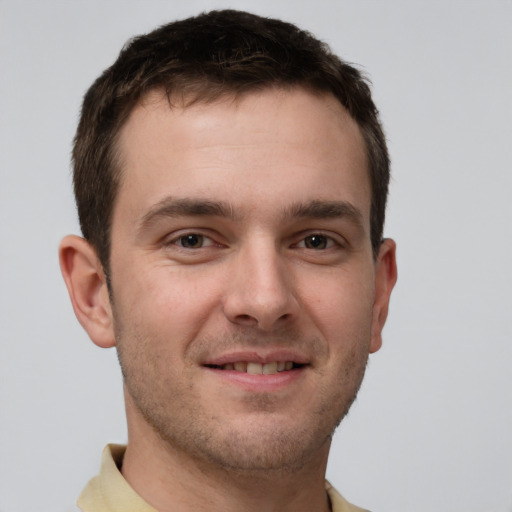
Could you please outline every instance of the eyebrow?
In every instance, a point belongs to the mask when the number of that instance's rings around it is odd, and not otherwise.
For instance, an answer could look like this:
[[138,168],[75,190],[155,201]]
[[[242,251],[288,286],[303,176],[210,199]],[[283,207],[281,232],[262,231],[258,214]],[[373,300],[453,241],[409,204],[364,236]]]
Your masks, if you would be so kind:
[[[200,217],[213,216],[227,218],[231,220],[239,220],[243,217],[235,213],[233,206],[229,202],[189,198],[182,198],[166,197],[154,205],[142,218],[138,227],[138,232],[143,231],[162,218],[187,216]],[[347,218],[359,226],[363,226],[363,216],[360,210],[347,201],[336,201],[315,200],[308,202],[301,202],[295,203],[283,209],[283,220],[302,219],[328,219]]]
[[340,218],[347,218],[360,226],[363,226],[363,216],[361,211],[349,202],[345,201],[333,201],[316,200],[306,203],[296,203],[285,209],[285,218],[335,219]]
[[149,227],[158,220],[162,218],[186,216],[215,216],[228,218],[234,220],[236,219],[232,206],[228,203],[218,201],[202,200],[190,198],[179,198],[167,197],[154,205],[142,218],[139,224],[138,230],[141,231]]

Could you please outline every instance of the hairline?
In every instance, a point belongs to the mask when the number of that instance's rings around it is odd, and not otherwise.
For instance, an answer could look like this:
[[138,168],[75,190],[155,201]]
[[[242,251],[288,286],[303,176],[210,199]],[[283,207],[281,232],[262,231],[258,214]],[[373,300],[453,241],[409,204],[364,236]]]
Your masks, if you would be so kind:
[[[149,87],[131,102],[126,105],[115,131],[109,151],[110,162],[113,184],[113,198],[106,232],[107,254],[105,254],[106,261],[101,263],[106,274],[110,274],[112,230],[115,209],[125,173],[123,167],[125,163],[123,153],[120,146],[122,134],[134,111],[143,104],[151,96],[161,94],[161,99],[166,99],[170,109],[178,108],[185,109],[198,105],[208,105],[229,100],[235,104],[247,96],[270,90],[283,91],[303,90],[319,97],[330,97],[335,100],[356,124],[362,138],[366,163],[366,170],[370,188],[369,236],[375,258],[377,257],[372,234],[372,218],[374,191],[374,181],[372,177],[369,136],[358,121],[352,115],[349,110],[335,94],[327,88],[316,87],[310,83],[291,83],[275,81],[261,84],[251,84],[240,91],[233,87],[229,87],[217,94],[208,94],[208,86],[204,87],[203,91],[185,94],[181,91],[168,91],[164,85],[156,85]],[[178,102],[174,102],[174,97],[179,98]]]

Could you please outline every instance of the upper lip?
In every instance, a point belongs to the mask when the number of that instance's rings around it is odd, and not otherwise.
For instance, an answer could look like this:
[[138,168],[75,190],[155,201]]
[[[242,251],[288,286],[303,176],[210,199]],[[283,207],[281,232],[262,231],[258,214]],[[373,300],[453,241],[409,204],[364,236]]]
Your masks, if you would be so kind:
[[242,362],[254,362],[262,364],[273,362],[285,362],[290,361],[299,364],[308,364],[309,360],[307,357],[292,350],[282,349],[281,350],[263,351],[250,350],[231,352],[206,359],[203,364],[208,365],[220,366],[231,363]]

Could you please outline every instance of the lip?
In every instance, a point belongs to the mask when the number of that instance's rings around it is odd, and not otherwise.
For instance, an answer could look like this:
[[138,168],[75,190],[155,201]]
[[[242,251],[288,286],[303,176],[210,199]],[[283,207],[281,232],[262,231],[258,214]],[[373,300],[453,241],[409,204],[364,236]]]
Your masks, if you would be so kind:
[[[252,350],[248,351],[238,351],[224,354],[210,358],[204,361],[203,365],[208,365],[221,366],[227,364],[239,362],[254,362],[262,364],[283,361],[283,362],[290,361],[303,365],[307,365],[310,363],[309,359],[305,356],[292,350],[280,349],[281,350],[261,351]],[[225,372],[230,370],[221,370]]]
[[[291,386],[306,375],[311,363],[310,358],[296,350],[279,348],[269,348],[263,349],[237,350],[206,358],[202,364],[203,368],[212,376],[226,386],[252,393],[268,393],[283,390]],[[301,366],[269,375],[265,374],[255,375],[243,372],[218,368],[224,365],[240,362],[252,362],[263,364],[274,362],[288,362],[288,360]]]
[[203,367],[210,374],[224,382],[227,385],[236,386],[252,393],[263,393],[276,392],[284,389],[290,386],[295,382],[303,377],[308,370],[308,365],[290,370],[284,371],[269,375],[261,374],[255,375],[243,372],[232,370],[224,370],[219,368]]

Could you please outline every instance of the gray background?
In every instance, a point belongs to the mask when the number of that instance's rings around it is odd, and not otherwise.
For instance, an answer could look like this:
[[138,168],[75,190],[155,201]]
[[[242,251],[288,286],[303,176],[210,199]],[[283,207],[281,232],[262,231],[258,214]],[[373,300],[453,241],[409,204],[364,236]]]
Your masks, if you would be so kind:
[[0,1],[0,351],[0,511],[67,511],[88,478],[96,472],[104,443],[126,439],[120,374],[114,352],[97,349],[82,331],[73,314],[57,264],[57,245],[64,233],[78,233],[69,174],[69,153],[82,95],[95,77],[112,62],[126,39],[165,22],[216,7],[234,7],[288,19],[312,31],[346,59],[363,65],[371,77],[389,139],[394,172],[386,233],[398,242],[399,277],[382,350],[373,356],[359,399],[336,435],[327,477],[351,500],[376,512],[503,512],[512,510],[512,421],[511,236],[512,2],[504,0],[470,1],[227,1]]

